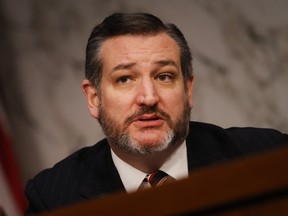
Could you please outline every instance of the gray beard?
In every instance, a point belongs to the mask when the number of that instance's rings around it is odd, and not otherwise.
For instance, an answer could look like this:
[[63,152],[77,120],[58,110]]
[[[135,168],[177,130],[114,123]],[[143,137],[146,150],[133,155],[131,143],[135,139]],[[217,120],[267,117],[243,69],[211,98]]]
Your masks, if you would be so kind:
[[136,141],[127,133],[123,132],[125,128],[121,131],[117,128],[120,128],[115,121],[108,117],[105,113],[100,100],[99,113],[100,117],[99,122],[106,137],[110,145],[112,145],[121,150],[127,152],[144,155],[162,151],[172,146],[182,143],[186,139],[188,132],[189,128],[190,114],[190,108],[186,99],[183,114],[183,115],[178,118],[174,125],[171,120],[170,116],[161,110],[156,107],[149,107],[145,109],[142,109],[138,112],[127,118],[126,122],[128,126],[130,120],[137,116],[141,116],[142,114],[149,113],[153,112],[161,114],[169,124],[170,128],[167,132],[166,136],[159,142],[154,144],[155,145],[143,146]]

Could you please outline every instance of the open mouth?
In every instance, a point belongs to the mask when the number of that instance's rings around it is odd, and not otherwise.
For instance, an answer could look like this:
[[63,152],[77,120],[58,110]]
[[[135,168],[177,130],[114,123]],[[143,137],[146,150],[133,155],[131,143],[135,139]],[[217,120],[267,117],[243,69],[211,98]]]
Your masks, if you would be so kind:
[[144,128],[153,127],[158,127],[162,125],[164,121],[162,120],[164,119],[159,116],[155,114],[146,114],[144,115],[143,115],[139,117],[135,120],[136,125],[138,125],[140,127],[146,127]]
[[145,114],[137,118],[137,120],[142,121],[153,121],[162,119],[162,118],[155,114]]
[[162,118],[156,117],[152,117],[154,118],[141,118],[137,119],[140,121],[153,121],[161,119]]

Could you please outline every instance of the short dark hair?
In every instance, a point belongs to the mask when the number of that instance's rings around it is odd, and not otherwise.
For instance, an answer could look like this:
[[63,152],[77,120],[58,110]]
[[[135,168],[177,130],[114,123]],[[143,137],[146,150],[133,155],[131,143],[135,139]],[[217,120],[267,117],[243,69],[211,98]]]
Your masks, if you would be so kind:
[[182,70],[184,81],[186,81],[191,77],[193,73],[192,66],[192,57],[190,49],[184,36],[182,32],[178,29],[176,25],[169,23],[165,24],[157,17],[151,14],[143,13],[115,13],[103,19],[103,22],[96,26],[94,28],[88,40],[86,50],[85,73],[86,78],[94,85],[99,89],[101,83],[102,69],[103,67],[100,53],[101,47],[104,41],[110,38],[115,36],[126,35],[155,35],[163,32],[168,34],[172,38],[176,41],[180,49],[181,70]]

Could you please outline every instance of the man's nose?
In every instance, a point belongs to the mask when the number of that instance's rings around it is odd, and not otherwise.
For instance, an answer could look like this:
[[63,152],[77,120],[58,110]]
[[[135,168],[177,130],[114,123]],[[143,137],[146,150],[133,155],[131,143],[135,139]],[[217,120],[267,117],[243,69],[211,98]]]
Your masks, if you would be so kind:
[[143,79],[139,85],[137,96],[136,101],[137,99],[137,104],[141,106],[145,105],[148,106],[153,106],[157,104],[159,100],[159,96],[158,95],[157,90],[155,87],[155,85],[151,79],[152,78],[146,78],[148,79]]

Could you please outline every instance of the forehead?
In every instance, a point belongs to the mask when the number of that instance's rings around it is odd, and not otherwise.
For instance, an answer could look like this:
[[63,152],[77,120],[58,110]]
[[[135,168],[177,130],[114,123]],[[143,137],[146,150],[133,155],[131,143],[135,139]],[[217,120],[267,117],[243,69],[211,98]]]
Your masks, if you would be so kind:
[[179,47],[175,40],[165,33],[160,33],[156,35],[122,35],[107,39],[102,45],[101,54],[102,60],[104,64],[116,64],[120,61],[147,61],[147,62],[155,60],[155,58],[162,59],[160,58],[174,60],[177,64],[180,60],[180,52]]

